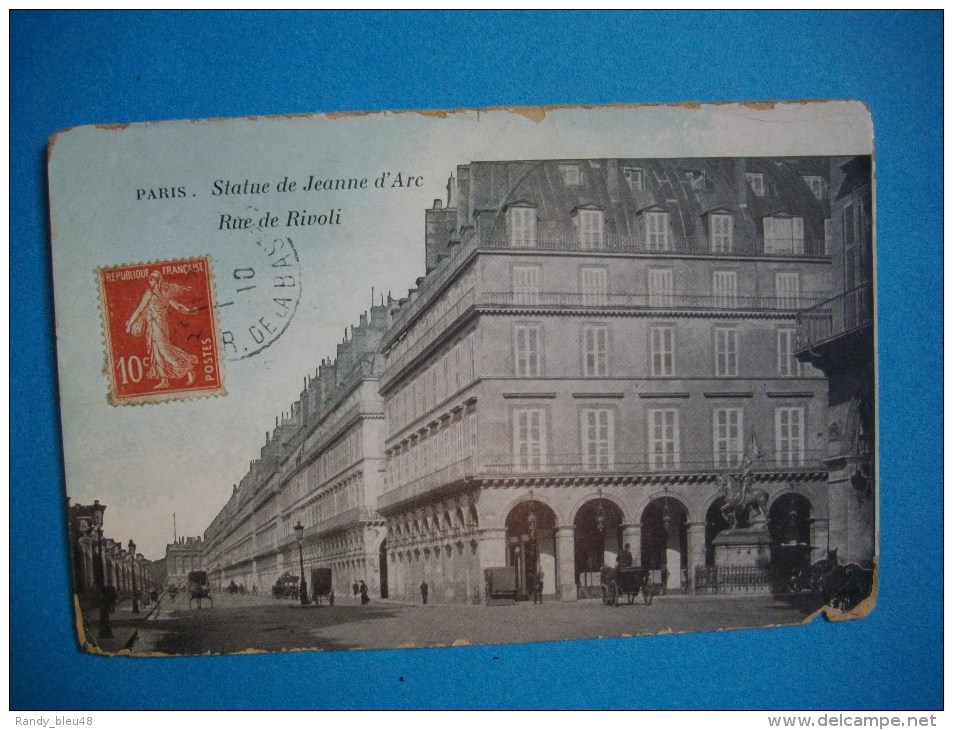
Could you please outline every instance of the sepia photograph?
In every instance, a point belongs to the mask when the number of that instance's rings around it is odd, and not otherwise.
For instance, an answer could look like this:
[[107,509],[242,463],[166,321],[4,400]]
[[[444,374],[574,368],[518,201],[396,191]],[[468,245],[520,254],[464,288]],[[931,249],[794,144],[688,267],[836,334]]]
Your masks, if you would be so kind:
[[[442,118],[412,115],[216,122],[69,130],[51,140],[50,173],[54,270],[57,310],[71,558],[80,644],[89,652],[153,655],[452,646],[677,633],[798,624],[821,614],[834,619],[862,618],[874,608],[877,587],[876,372],[874,364],[874,190],[870,117],[859,103],[805,105],[566,109],[513,111],[456,112]],[[658,147],[659,129],[694,129],[692,143],[667,135],[668,148],[765,148],[774,143],[764,130],[780,119],[802,128],[804,142],[779,145],[778,155],[652,157],[624,152]],[[515,135],[557,155],[543,159],[471,159],[454,156],[454,139],[465,132],[475,152]],[[261,157],[230,163],[230,177],[207,180],[202,154],[229,159],[255,142]],[[123,200],[94,227],[78,213],[104,199]],[[332,164],[322,145],[330,130],[353,155]],[[129,149],[185,150],[161,159],[126,154]],[[289,158],[284,151],[306,137],[316,140],[307,154]],[[618,156],[558,156],[609,146]],[[844,154],[791,154],[799,144],[808,151],[843,146]],[[719,139],[718,130],[734,126],[755,136]]]

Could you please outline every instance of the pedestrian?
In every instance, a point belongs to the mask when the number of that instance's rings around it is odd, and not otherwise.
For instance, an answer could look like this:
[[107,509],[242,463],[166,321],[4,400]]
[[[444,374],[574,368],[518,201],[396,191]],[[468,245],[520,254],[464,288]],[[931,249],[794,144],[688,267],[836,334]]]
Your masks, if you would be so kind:
[[335,599],[335,595],[333,590],[333,588],[329,594],[328,601],[329,599],[329,605],[333,607],[334,605]]
[[360,582],[359,588],[361,604],[366,606],[370,600],[368,594],[368,589],[366,584],[362,579]]
[[533,592],[534,600],[534,604],[543,604],[542,595],[544,574],[542,570],[536,572],[534,580]]
[[358,600],[359,590],[359,585],[356,579],[352,586],[353,598],[355,602]]
[[628,568],[632,566],[633,562],[633,556],[630,550],[630,546],[627,542],[617,556],[617,568]]
[[420,592],[422,600],[422,604],[425,605],[428,603],[429,586],[425,579],[424,579],[420,585]]

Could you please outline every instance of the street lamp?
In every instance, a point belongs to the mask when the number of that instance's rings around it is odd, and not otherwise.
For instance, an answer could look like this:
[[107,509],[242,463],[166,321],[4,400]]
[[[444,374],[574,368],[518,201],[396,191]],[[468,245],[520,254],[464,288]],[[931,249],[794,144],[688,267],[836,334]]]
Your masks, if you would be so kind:
[[99,609],[99,638],[113,638],[109,618],[110,602],[106,594],[105,585],[105,561],[102,542],[103,530],[103,514],[106,509],[105,505],[100,504],[99,500],[95,500],[90,509],[92,513],[93,526],[97,534],[97,545],[98,549],[96,582],[98,591]]
[[299,519],[294,527],[299,549],[300,581],[300,601],[301,605],[308,605],[309,603],[307,592],[307,584],[305,578],[303,562],[303,540],[304,528]]
[[602,489],[600,486],[598,492],[598,501],[597,508],[596,525],[599,532],[603,535],[605,528],[605,523],[606,519],[603,507],[603,494]]
[[136,546],[133,540],[131,538],[128,544],[128,549],[131,556],[132,564],[132,614],[140,614],[137,593],[137,588],[136,571],[137,567],[136,554]]

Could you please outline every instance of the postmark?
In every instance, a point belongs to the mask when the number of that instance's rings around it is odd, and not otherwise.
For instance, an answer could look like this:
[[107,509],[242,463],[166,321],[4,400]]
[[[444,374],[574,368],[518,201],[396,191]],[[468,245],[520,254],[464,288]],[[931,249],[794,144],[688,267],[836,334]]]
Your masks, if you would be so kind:
[[214,301],[211,258],[204,256],[97,268],[106,352],[106,374],[109,385],[108,401],[114,405],[136,404],[222,395],[225,391]]
[[249,358],[263,351],[280,338],[292,321],[301,296],[301,282],[299,258],[291,238],[259,227],[250,229],[251,236],[238,236],[230,239],[228,245],[216,253],[217,288],[218,298],[216,308],[221,335],[221,348],[224,358],[234,361]]

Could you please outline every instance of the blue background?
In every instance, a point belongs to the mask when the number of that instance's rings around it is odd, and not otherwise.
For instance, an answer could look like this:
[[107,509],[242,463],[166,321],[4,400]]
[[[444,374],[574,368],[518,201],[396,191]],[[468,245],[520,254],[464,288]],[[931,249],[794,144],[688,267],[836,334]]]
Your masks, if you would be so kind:
[[[15,709],[250,708],[744,708],[936,708],[942,706],[942,471],[941,467],[942,13],[309,14],[10,13],[11,141],[10,343],[11,387],[10,607],[11,707]],[[876,136],[881,434],[881,585],[877,610],[864,621],[770,630],[513,646],[148,660],[109,659],[84,655],[76,648],[66,560],[63,475],[58,422],[44,147],[50,134],[66,126],[180,118],[408,108],[445,108],[532,104],[806,99],[845,98],[864,100],[872,111]]]

